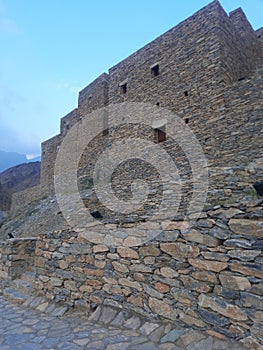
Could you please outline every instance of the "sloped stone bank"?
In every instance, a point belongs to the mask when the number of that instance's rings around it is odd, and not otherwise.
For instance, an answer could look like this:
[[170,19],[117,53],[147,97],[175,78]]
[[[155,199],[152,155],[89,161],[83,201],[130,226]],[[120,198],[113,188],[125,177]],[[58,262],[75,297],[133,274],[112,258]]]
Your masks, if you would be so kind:
[[68,230],[55,232],[40,237],[36,244],[35,263],[37,270],[37,279],[35,287],[40,295],[44,295],[55,301],[63,301],[71,306],[89,308],[99,304],[124,307],[146,316],[152,315],[174,321],[179,320],[192,327],[211,331],[215,334],[222,334],[257,347],[262,340],[263,306],[263,255],[262,251],[263,239],[262,201],[256,200],[243,206],[224,208],[219,206],[202,213],[201,217],[192,228],[187,221],[177,221],[163,222],[162,231],[155,239],[142,246],[134,247],[123,246],[111,247],[104,244],[98,238],[92,243],[79,236],[76,232]]

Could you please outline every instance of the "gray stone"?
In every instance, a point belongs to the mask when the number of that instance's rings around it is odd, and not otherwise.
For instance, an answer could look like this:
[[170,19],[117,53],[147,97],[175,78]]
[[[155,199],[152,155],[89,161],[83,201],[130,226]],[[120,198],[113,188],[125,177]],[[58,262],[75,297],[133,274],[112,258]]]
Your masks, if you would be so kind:
[[108,307],[103,307],[101,315],[99,319],[99,321],[105,324],[107,324],[109,323],[115,318],[118,311],[115,309]]
[[174,342],[182,336],[185,332],[185,330],[183,329],[174,329],[172,330],[163,337],[162,337],[160,342],[161,344],[163,343],[170,342]]

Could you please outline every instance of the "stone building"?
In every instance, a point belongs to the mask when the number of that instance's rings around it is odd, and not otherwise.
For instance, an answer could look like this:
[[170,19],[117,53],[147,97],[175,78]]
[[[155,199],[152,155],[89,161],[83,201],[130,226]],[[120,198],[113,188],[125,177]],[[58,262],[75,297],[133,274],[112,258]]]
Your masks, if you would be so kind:
[[[61,119],[60,134],[42,143],[41,186],[13,195],[13,211],[23,203],[54,194],[54,169],[57,155],[65,139],[74,126],[81,129],[81,121],[98,109],[105,108],[105,131],[95,137],[92,144],[87,145],[80,160],[79,187],[88,185],[88,199],[83,201],[91,213],[95,212],[109,229],[119,233],[118,248],[103,238],[105,232],[95,223],[89,230],[95,234],[81,235],[71,231],[55,232],[41,238],[37,244],[35,264],[38,270],[38,292],[74,304],[78,299],[89,303],[116,303],[146,314],[152,313],[172,320],[179,318],[182,322],[205,329],[211,327],[217,332],[242,340],[244,344],[258,344],[263,340],[262,325],[262,293],[263,289],[262,250],[263,227],[262,204],[253,187],[254,182],[262,181],[263,171],[262,107],[263,69],[262,29],[254,31],[241,8],[227,14],[216,0],[116,65],[79,92],[78,107]],[[124,163],[116,171],[113,186],[122,199],[129,198],[130,194],[127,184],[133,175],[150,182],[150,188],[157,197],[152,196],[141,212],[129,215],[114,215],[99,203],[92,189],[92,175],[96,162],[96,156],[116,140],[131,139],[139,134],[148,141],[157,142],[176,162],[183,181],[183,198],[178,213],[170,221],[159,218],[144,230],[155,230],[154,238],[141,246],[120,233],[135,227],[140,222],[147,221],[147,213],[158,206],[162,194],[157,173],[150,167],[143,168],[139,161],[134,161],[133,168]],[[198,220],[192,225],[184,214],[191,195],[191,171],[184,152],[166,133],[165,125],[158,125],[138,131],[134,125],[116,129],[110,125],[107,107],[125,103],[142,103],[173,112],[193,133],[201,146],[207,162],[208,182],[207,199]]]

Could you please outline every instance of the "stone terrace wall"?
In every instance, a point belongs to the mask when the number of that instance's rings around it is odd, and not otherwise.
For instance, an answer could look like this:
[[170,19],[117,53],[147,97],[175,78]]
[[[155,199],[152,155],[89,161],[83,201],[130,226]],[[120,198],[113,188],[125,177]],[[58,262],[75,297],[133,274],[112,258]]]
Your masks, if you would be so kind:
[[15,238],[16,239],[10,239],[4,242],[0,242],[0,277],[13,279],[18,278],[25,272],[31,269],[34,265],[34,255],[37,238],[23,238],[19,239]]
[[213,330],[233,338],[242,339],[252,336],[255,341],[263,341],[263,297],[263,267],[263,221],[262,200],[254,200],[241,205],[227,208],[218,206],[205,211],[193,227],[189,227],[189,223],[185,221],[163,222],[161,232],[155,239],[141,247],[127,247],[128,240],[124,240],[118,248],[103,245],[103,237],[93,237],[91,233],[87,235],[93,243],[89,243],[72,231],[62,231],[43,236],[37,241],[35,264],[37,268],[37,281],[35,286],[39,293],[57,301],[63,300],[70,305],[106,304],[123,306],[145,315],[155,314],[174,321],[179,320],[193,327]]
[[39,185],[32,187],[23,191],[13,193],[12,195],[12,199],[11,212],[14,212],[25,205],[25,203],[28,204],[30,204],[35,201],[39,200],[42,196],[41,186]]

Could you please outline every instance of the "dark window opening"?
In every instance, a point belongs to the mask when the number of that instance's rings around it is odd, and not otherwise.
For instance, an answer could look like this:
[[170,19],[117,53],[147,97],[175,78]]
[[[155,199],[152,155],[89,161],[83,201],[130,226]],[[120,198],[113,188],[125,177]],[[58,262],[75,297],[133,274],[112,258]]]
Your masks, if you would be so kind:
[[242,77],[237,80],[239,81],[245,80],[245,77]]
[[92,216],[94,217],[92,218],[98,219],[102,219],[103,217],[99,211],[95,211],[90,213],[91,215]]
[[108,129],[104,129],[102,133],[103,136],[105,136],[109,135],[109,129],[107,128]]
[[159,101],[158,103],[157,101],[156,106],[159,107],[160,105]]
[[186,124],[190,123],[189,122],[189,118],[186,118],[185,121]]
[[162,129],[157,129],[159,128],[154,129],[154,138],[156,143],[160,143],[165,141],[166,139],[166,134],[164,126]]
[[184,96],[188,97],[186,96],[188,96],[188,91],[184,91]]
[[151,73],[153,77],[155,77],[159,75],[159,65],[158,64],[154,66],[151,68]]
[[127,83],[126,83],[124,85],[123,83],[120,87],[121,89],[121,93],[123,94],[126,94],[127,92]]
[[257,182],[253,184],[253,186],[259,196],[263,196],[263,181],[259,182]]

